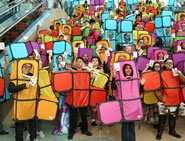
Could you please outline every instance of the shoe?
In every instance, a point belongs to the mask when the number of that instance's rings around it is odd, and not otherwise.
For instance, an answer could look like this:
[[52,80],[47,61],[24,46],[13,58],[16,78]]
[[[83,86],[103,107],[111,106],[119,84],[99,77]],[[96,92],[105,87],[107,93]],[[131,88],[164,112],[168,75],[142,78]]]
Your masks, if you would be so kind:
[[34,139],[33,141],[40,141],[38,139]]
[[95,127],[97,127],[98,126],[96,122],[94,121],[90,123],[92,124],[91,125]]
[[30,135],[28,131],[27,133],[26,140],[29,141],[30,139]]
[[161,135],[158,133],[156,137],[157,140],[161,140]]
[[82,122],[80,122],[77,127],[81,127],[82,126]]
[[37,131],[37,135],[43,138],[45,137],[45,133],[44,135],[43,131]]
[[84,134],[88,136],[92,136],[92,133],[87,130],[86,131],[82,131],[82,134]]
[[181,135],[177,134],[176,131],[171,132],[173,131],[169,132],[169,135],[173,136],[177,138],[181,138]]
[[74,134],[70,133],[68,135],[68,140],[74,139],[73,138]]
[[8,131],[2,130],[0,131],[0,135],[8,135],[10,133],[6,132]]

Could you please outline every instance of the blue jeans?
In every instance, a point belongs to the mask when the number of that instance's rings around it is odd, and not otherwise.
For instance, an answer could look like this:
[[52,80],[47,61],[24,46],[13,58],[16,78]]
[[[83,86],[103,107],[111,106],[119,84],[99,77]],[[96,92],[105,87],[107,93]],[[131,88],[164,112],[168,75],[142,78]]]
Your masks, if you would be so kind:
[[136,141],[135,132],[135,122],[123,122],[122,125],[121,133],[122,137],[122,141]]

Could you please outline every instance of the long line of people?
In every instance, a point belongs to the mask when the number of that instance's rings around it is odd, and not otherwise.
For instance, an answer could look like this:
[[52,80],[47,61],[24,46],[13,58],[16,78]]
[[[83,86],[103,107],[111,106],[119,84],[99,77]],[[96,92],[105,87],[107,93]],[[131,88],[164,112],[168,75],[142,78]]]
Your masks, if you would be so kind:
[[[97,127],[97,116],[99,124],[105,125],[122,122],[122,141],[132,141],[136,140],[135,133],[135,125],[134,121],[140,120],[144,117],[145,121],[150,122],[157,128],[157,134],[156,139],[161,140],[162,134],[168,115],[169,117],[169,134],[177,138],[182,138],[175,130],[176,124],[176,118],[179,113],[184,114],[180,111],[180,103],[184,103],[185,90],[184,86],[185,80],[185,53],[184,21],[185,13],[174,14],[174,5],[170,5],[162,10],[163,3],[157,0],[155,4],[150,1],[145,2],[140,1],[138,3],[120,0],[118,8],[115,8],[114,1],[105,2],[101,1],[91,0],[90,5],[86,0],[84,5],[78,5],[78,1],[69,9],[65,9],[67,13],[72,16],[68,19],[57,19],[51,22],[49,29],[41,30],[39,24],[37,30],[37,37],[36,41],[30,41],[26,43],[13,43],[9,45],[1,52],[6,58],[5,62],[1,61],[1,71],[9,69],[10,75],[10,83],[8,87],[9,92],[14,93],[14,119],[16,122],[16,141],[23,141],[23,135],[24,121],[28,121],[29,125],[29,132],[28,140],[36,140],[37,132],[41,133],[41,121],[36,122],[36,119],[53,120],[56,116],[56,105],[58,105],[60,111],[58,117],[57,126],[52,133],[53,135],[68,134],[68,139],[73,139],[77,126],[78,110],[81,116],[79,123],[82,133],[88,136],[92,136],[92,134],[88,129],[88,122],[87,118],[88,106],[91,113],[91,125]],[[148,108],[148,112],[144,115],[141,105],[141,97]],[[2,93],[0,90],[3,100],[7,100],[7,94],[5,94],[5,85],[1,85]],[[0,76],[2,84],[4,83],[4,72]],[[67,6],[72,3],[65,3],[63,7]],[[1,134],[8,134],[3,129]],[[40,129],[35,128],[37,123]]]

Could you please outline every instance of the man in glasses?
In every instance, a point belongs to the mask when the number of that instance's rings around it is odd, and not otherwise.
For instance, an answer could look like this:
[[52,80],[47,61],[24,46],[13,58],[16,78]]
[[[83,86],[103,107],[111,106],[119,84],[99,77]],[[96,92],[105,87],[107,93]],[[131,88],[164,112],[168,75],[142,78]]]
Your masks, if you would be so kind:
[[[28,89],[32,87],[30,83],[28,82],[30,81],[26,82],[22,84],[16,85],[12,82],[11,81],[8,88],[9,92],[13,93],[17,93],[25,89]],[[16,141],[23,141],[23,133],[24,125],[25,121],[21,121],[17,120],[15,123],[15,127],[16,137],[15,135]],[[31,120],[27,120],[29,125],[30,141],[37,141],[36,136],[36,119],[29,119]],[[34,75],[31,72],[32,68],[32,64],[27,63],[29,64],[24,64],[22,67],[22,74],[24,78],[30,78]]]

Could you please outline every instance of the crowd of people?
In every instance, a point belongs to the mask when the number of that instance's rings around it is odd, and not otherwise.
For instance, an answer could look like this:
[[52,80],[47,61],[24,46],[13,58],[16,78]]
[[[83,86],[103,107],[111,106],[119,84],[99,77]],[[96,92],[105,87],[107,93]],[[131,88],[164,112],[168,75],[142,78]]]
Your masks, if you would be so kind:
[[[77,126],[81,128],[81,133],[90,136],[94,135],[88,130],[88,121],[87,114],[90,110],[91,120],[91,125],[97,127],[99,119],[99,124],[113,124],[118,122],[122,122],[121,137],[122,141],[136,141],[135,128],[135,121],[144,119],[145,122],[153,124],[153,127],[157,129],[156,139],[160,141],[168,117],[169,119],[169,135],[179,138],[182,136],[175,132],[176,124],[176,117],[184,114],[179,111],[184,106],[180,106],[184,101],[185,91],[184,87],[185,81],[185,25],[185,12],[175,14],[176,5],[169,5],[165,7],[163,3],[158,0],[154,4],[150,1],[134,3],[130,3],[121,0],[116,9],[114,1],[107,2],[92,0],[89,4],[86,0],[83,5],[79,5],[78,1],[73,1],[73,6],[69,9],[68,3],[64,3],[64,9],[69,16],[69,19],[57,19],[51,22],[50,28],[41,31],[39,24],[37,30],[37,37],[35,41],[29,41],[24,44],[20,43],[13,43],[9,45],[3,50],[0,53],[4,55],[1,59],[0,65],[1,70],[0,77],[2,81],[0,97],[6,101],[5,88],[13,95],[14,105],[15,135],[16,141],[23,141],[23,129],[28,126],[28,131],[27,140],[36,141],[38,135],[45,137],[42,128],[42,123],[40,119],[49,120],[53,120],[57,112],[57,107],[50,103],[58,103],[57,125],[52,134],[55,135],[68,134],[68,139],[73,139]],[[117,102],[118,101],[128,101],[128,104],[120,103],[122,118],[117,121],[112,120],[105,123],[106,114],[102,117],[101,104],[108,103],[107,101]],[[142,113],[141,106],[132,107],[129,103],[130,101],[134,105],[135,100],[143,101],[147,108],[147,113]],[[9,134],[3,130],[2,121],[0,119],[0,135]],[[93,90],[97,90],[95,97],[93,100]],[[115,116],[110,109],[110,118]],[[20,52],[15,49],[16,46],[21,48]],[[130,105],[130,118],[127,113]],[[78,120],[78,113],[80,113],[81,120]],[[49,103],[41,103],[43,99]],[[72,84],[72,89],[67,87]],[[137,112],[140,114],[134,117]],[[70,73],[72,78],[68,78]],[[46,107],[51,109],[48,111]]]

